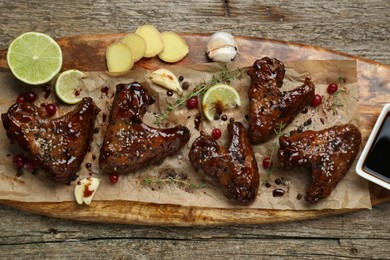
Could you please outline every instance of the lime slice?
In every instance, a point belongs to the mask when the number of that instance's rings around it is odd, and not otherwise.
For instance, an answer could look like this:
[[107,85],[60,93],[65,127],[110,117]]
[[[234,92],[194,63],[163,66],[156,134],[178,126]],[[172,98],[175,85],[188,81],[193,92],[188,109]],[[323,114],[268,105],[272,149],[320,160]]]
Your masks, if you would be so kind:
[[241,105],[240,97],[238,93],[235,89],[228,85],[222,84],[218,84],[209,88],[204,95],[202,101],[202,106],[204,114],[207,119],[211,121],[213,120],[216,114],[221,115],[223,111],[234,108]]
[[62,52],[60,46],[49,36],[45,34],[34,32],[28,32],[19,36],[11,42],[7,52],[7,60],[9,68],[15,77],[24,82],[33,85],[43,84],[48,82],[60,71],[62,64]]
[[69,70],[62,72],[57,79],[55,87],[55,91],[58,97],[64,102],[68,104],[75,104],[81,101],[82,99],[83,98],[79,96],[79,93],[77,89],[78,87],[79,80],[86,77],[86,75],[82,72],[78,70]]

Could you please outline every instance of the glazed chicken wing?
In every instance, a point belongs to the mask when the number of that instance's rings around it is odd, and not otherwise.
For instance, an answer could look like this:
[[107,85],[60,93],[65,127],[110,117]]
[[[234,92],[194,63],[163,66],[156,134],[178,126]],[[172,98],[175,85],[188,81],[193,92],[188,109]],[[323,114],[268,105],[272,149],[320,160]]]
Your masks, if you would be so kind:
[[221,146],[211,137],[203,133],[195,140],[189,153],[189,157],[192,164],[196,169],[202,169],[205,175],[209,177],[219,186],[221,186],[226,196],[231,200],[241,204],[248,204],[254,201],[257,194],[259,183],[259,176],[257,164],[252,148],[247,137],[246,131],[243,125],[238,122],[228,124],[229,143],[227,147]]
[[323,198],[327,197],[338,183],[345,175],[352,164],[359,149],[361,141],[361,135],[357,127],[351,124],[346,124],[332,127],[321,131],[316,132],[310,130],[299,133],[295,131],[283,136],[279,138],[280,147],[278,155],[280,166],[285,169],[289,169],[298,166],[303,166],[311,169],[312,174],[312,178],[306,192],[305,200],[309,202],[314,203]]
[[106,172],[128,173],[136,171],[146,166],[160,162],[166,157],[175,153],[189,141],[190,135],[188,128],[182,126],[166,129],[160,129],[152,127],[142,122],[142,119],[153,99],[143,87],[138,82],[126,85],[121,83],[117,87],[116,92],[110,114],[109,123],[105,135],[99,158],[100,168]]
[[27,102],[23,103],[16,103],[9,108],[7,113],[2,114],[2,120],[8,136],[12,140],[17,142],[19,146],[28,152],[37,166],[44,170],[48,178],[52,181],[59,183],[66,184],[70,182],[78,170],[88,150],[93,133],[95,119],[99,110],[91,98],[84,98],[74,110],[61,117],[53,119],[46,118],[46,113],[44,109]]
[[248,74],[251,78],[251,86],[249,87],[248,94],[250,100],[249,117],[249,123],[248,134],[252,144],[256,144],[267,141],[275,135],[275,130],[281,123],[285,125],[290,123],[296,115],[302,108],[310,103],[314,95],[314,86],[308,77],[302,86],[290,91],[282,92],[278,89],[282,87],[285,71],[284,64],[278,60],[266,57],[254,62],[253,67],[248,70]]

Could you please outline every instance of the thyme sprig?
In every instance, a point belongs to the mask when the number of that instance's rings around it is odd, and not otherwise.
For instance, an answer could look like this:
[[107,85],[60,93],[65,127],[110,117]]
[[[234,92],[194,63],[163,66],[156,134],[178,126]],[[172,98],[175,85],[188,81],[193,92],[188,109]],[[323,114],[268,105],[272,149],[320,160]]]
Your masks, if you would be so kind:
[[[333,112],[333,115],[337,115],[337,108],[342,107],[343,107],[343,104],[340,98],[341,93],[342,94],[344,94],[347,92],[344,88],[340,87],[335,93],[333,96],[333,100],[331,105],[330,108]],[[345,83],[346,80],[344,76],[339,76],[338,80],[339,84],[341,84]]]
[[169,114],[173,111],[178,108],[183,108],[187,101],[193,97],[202,95],[206,92],[208,88],[219,83],[230,84],[236,80],[242,78],[242,70],[238,68],[237,70],[231,70],[230,71],[226,64],[218,73],[213,75],[211,80],[207,82],[204,81],[196,85],[193,91],[181,98],[176,99],[175,103],[168,103],[167,109],[160,113],[155,115],[155,119],[154,124],[156,125],[160,125],[162,121],[166,119]]
[[272,172],[272,168],[275,162],[275,161],[273,157],[275,156],[276,152],[279,148],[278,140],[283,134],[283,129],[285,128],[286,124],[287,123],[281,122],[279,123],[278,123],[274,129],[274,131],[276,135],[276,139],[272,144],[271,154],[269,158],[270,164],[270,168],[269,166],[266,170],[267,175],[270,176]]
[[145,185],[158,184],[173,184],[175,183],[183,186],[188,188],[197,189],[206,188],[207,186],[207,185],[203,183],[198,185],[198,184],[191,183],[187,181],[180,179],[175,178],[171,176],[169,176],[165,178],[158,178],[152,179],[154,178],[148,178],[144,179],[144,183]]

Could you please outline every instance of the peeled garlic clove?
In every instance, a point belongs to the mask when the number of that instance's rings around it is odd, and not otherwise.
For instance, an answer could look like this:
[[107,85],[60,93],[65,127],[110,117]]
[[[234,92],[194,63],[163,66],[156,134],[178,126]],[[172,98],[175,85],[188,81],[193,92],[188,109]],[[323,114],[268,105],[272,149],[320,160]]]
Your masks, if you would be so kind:
[[210,52],[208,56],[209,56],[210,59],[214,61],[227,62],[231,61],[235,56],[237,52],[235,48],[234,47],[226,46],[227,47],[220,48],[217,50]]
[[159,69],[149,74],[149,77],[151,81],[170,90],[178,92],[181,95],[183,91],[177,78],[172,72],[166,69]]
[[91,177],[87,177],[77,182],[76,186],[75,187],[74,193],[76,201],[79,205],[84,203],[88,205],[90,204],[99,186],[100,182],[101,181],[97,178]]
[[207,48],[206,52],[208,57],[212,60],[215,61],[228,62],[232,60],[235,56],[237,53],[237,45],[235,41],[233,36],[231,34],[224,32],[217,32],[210,36],[210,37],[207,43]]

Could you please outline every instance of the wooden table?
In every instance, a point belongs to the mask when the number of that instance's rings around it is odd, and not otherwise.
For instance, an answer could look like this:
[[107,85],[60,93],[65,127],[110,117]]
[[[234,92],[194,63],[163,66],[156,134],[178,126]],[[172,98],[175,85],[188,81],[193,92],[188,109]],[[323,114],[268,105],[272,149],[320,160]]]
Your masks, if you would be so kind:
[[[176,227],[138,226],[77,222],[44,217],[0,206],[0,258],[90,258],[94,257],[122,259],[177,258],[235,258],[246,259],[275,257],[314,258],[390,258],[390,229],[389,225],[390,203],[386,203],[373,208],[338,216],[306,221],[264,225],[180,228]],[[385,0],[333,1],[318,0],[314,1],[297,0],[291,1],[215,1],[60,1],[22,1],[0,0],[0,49],[5,49],[14,37],[25,31],[39,31],[58,37],[95,33],[133,32],[138,25],[148,23],[153,24],[161,30],[196,33],[202,33],[226,30],[234,34],[278,39],[315,45],[390,64],[390,1]]]

